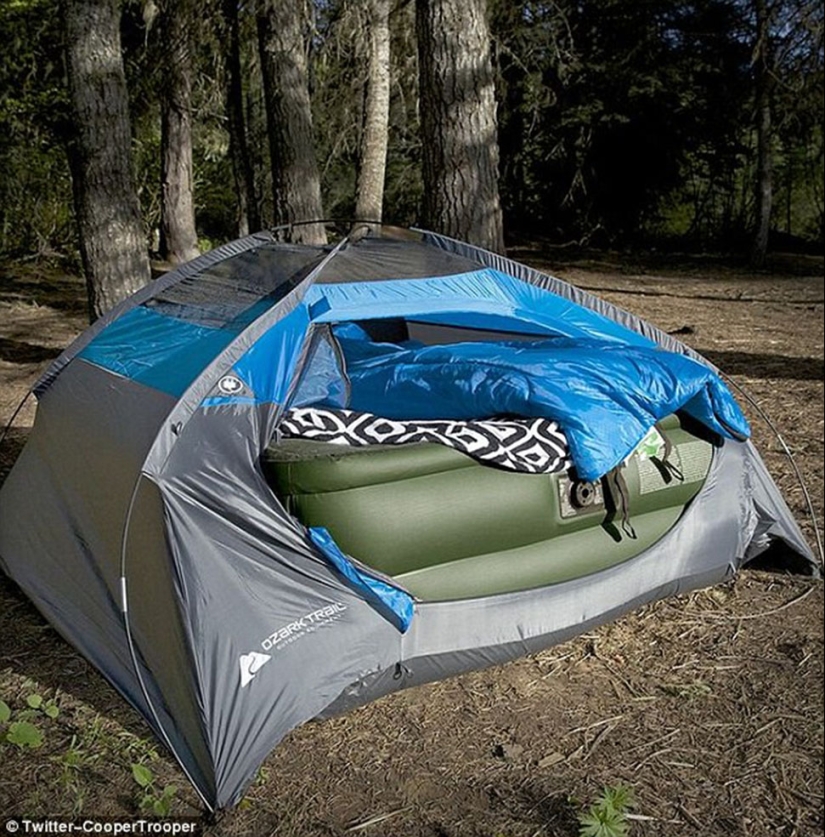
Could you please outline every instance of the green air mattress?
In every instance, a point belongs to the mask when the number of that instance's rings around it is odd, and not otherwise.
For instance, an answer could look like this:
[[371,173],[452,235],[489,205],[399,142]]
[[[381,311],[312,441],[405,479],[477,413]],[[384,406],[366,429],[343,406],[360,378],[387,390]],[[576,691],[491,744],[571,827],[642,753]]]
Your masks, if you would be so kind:
[[288,510],[306,525],[327,527],[344,553],[389,576],[420,599],[434,601],[479,597],[533,588],[577,578],[611,567],[640,553],[669,531],[705,481],[712,458],[712,444],[691,434],[672,416],[659,426],[672,445],[667,466],[658,459],[645,459],[635,452],[624,468],[629,526],[623,525],[622,502],[611,479],[589,484],[575,482],[569,474],[537,475],[511,472],[484,465],[451,448],[432,443],[391,446],[350,447],[301,439],[284,440],[267,448],[262,460],[265,476]]

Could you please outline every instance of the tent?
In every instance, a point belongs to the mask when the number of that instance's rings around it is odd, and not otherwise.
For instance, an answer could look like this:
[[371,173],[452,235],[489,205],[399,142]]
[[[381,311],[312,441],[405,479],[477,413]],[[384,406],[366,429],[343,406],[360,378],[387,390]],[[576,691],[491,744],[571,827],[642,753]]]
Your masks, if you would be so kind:
[[[326,247],[297,246],[264,232],[227,244],[161,277],[94,324],[51,365],[34,387],[39,402],[34,429],[0,493],[0,562],[53,626],[88,658],[137,710],[171,751],[210,810],[237,803],[262,761],[287,731],[310,719],[341,712],[395,690],[497,663],[556,644],[652,600],[728,579],[740,566],[778,544],[815,572],[812,554],[741,423],[710,365],[667,333],[565,282],[502,257],[433,233],[385,228]],[[516,473],[468,459],[465,452],[429,442],[347,449],[319,439],[284,439],[281,427],[318,403],[343,416],[358,385],[340,349],[353,332],[368,354],[377,346],[390,357],[416,349],[416,364],[431,360],[429,350],[448,351],[439,367],[454,370],[469,345],[530,351],[536,341],[596,341],[626,357],[645,351],[710,373],[670,414],[623,442],[621,466],[595,479]],[[446,528],[467,513],[474,528],[496,519],[482,540],[543,527],[532,542],[490,544]],[[371,426],[378,442],[408,429],[381,412],[398,401],[378,398]],[[448,518],[430,525],[415,516],[435,493]],[[653,501],[663,486],[674,486],[675,509],[666,512]],[[405,398],[412,405],[421,377],[412,363]],[[610,416],[597,421],[595,439],[613,438]],[[434,570],[414,558],[441,551],[447,556]],[[357,544],[380,558],[370,567]],[[685,380],[669,371],[660,380]],[[575,366],[565,380],[579,381]]]

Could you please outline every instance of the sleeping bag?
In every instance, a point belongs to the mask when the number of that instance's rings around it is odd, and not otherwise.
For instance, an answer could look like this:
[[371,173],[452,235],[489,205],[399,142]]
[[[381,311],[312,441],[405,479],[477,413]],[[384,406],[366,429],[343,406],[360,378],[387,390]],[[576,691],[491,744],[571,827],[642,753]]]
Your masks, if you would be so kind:
[[529,343],[505,341],[456,343],[445,345],[374,343],[360,327],[349,324],[334,329],[345,359],[350,386],[348,408],[394,419],[478,419],[504,415],[548,418],[558,422],[566,434],[574,467],[582,480],[597,480],[622,463],[657,421],[679,409],[722,437],[744,440],[750,436],[749,424],[725,384],[710,367],[683,355],[652,347],[630,346],[602,340],[559,337]]

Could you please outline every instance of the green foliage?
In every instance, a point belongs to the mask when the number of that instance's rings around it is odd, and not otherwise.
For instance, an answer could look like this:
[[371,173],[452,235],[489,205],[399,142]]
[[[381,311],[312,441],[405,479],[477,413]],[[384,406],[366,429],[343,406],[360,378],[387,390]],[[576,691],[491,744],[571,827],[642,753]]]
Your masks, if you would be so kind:
[[[752,0],[607,0],[597,3],[490,0],[499,127],[501,188],[507,226],[518,233],[593,244],[631,244],[674,239],[701,247],[742,245],[752,224],[754,179],[753,84],[754,25]],[[0,217],[0,253],[18,255],[74,252],[71,184],[65,150],[69,134],[58,0],[10,0],[0,4]],[[812,0],[780,0],[772,4],[771,51],[773,58],[774,230],[822,244],[825,212],[825,138],[823,128],[823,8]],[[363,105],[368,37],[365,6],[350,0],[312,2],[308,49],[314,124],[326,215],[349,216],[354,212],[355,175]],[[224,107],[223,38],[216,6],[192,19],[195,67],[193,96],[194,186],[199,237],[214,243],[236,237],[237,208]],[[397,3],[391,13],[391,109],[384,212],[387,222],[417,223],[423,194],[414,3]],[[136,182],[148,241],[156,239],[160,216],[160,91],[164,81],[160,28],[145,22],[143,2],[123,3],[122,40],[130,102]],[[273,201],[253,5],[239,7],[248,137],[263,223],[271,222]]]
[[693,700],[706,697],[712,694],[712,687],[699,678],[693,681],[682,683],[673,683],[663,684],[661,688],[666,693],[672,696],[683,698],[689,700]]
[[[318,37],[313,40],[312,59],[313,113],[319,166],[321,170],[325,213],[329,217],[352,217],[355,205],[356,172],[367,68],[365,57],[369,38],[365,5],[342,0],[316,5],[316,28]],[[399,4],[391,16],[391,74],[390,121],[384,200],[384,218],[387,223],[410,224],[418,222],[423,188],[420,167],[421,146],[419,137],[417,55],[415,33],[414,4]]]
[[625,837],[629,834],[630,824],[628,820],[628,814],[635,804],[634,795],[632,789],[622,785],[618,785],[604,788],[602,794],[588,810],[579,814],[580,837]]
[[143,792],[138,804],[141,811],[159,816],[167,816],[171,810],[172,803],[177,793],[177,788],[173,785],[168,785],[161,788],[157,786],[153,772],[143,763],[132,763],[131,770],[133,779]]
[[[503,202],[510,224],[568,239],[622,243],[679,236],[700,244],[738,242],[751,224],[754,169],[752,60],[754,45],[752,4],[743,0],[698,0],[694,3],[674,3],[669,0],[610,0],[594,3],[493,0],[493,25],[496,41]],[[784,198],[787,231],[822,239],[822,6],[809,0],[773,3],[773,44],[781,55],[774,106],[778,190]],[[780,202],[776,202],[775,225],[780,227]],[[780,126],[796,124],[790,133]]]
[[23,749],[34,749],[42,746],[44,739],[42,731],[35,725],[27,721],[19,721],[10,724],[6,737],[6,741]]
[[33,710],[37,710],[41,712],[51,719],[57,718],[59,714],[59,708],[57,704],[54,700],[45,700],[42,695],[35,693],[27,695],[26,702],[27,706]]
[[100,753],[90,752],[82,748],[78,741],[77,735],[73,735],[68,749],[63,753],[51,759],[60,766],[60,775],[59,780],[64,790],[72,796],[72,805],[71,810],[73,815],[79,815],[83,810],[86,794],[82,776],[83,771],[92,768],[100,759]]
[[13,713],[9,704],[0,699],[0,725],[8,725],[2,740],[21,749],[37,749],[44,743],[44,734],[40,727],[33,722],[44,715],[50,719],[56,718],[59,713],[59,708],[54,700],[46,700],[39,693],[29,693],[25,699],[26,709]]
[[132,764],[131,767],[133,777],[135,781],[140,787],[145,789],[150,787],[154,781],[154,777],[152,771],[144,765],[140,764]]
[[18,2],[0,4],[0,95],[0,253],[28,253],[45,254],[72,245],[71,212],[71,185],[63,144],[66,138],[67,97],[64,89],[57,0],[18,0]]
[[57,760],[67,771],[76,771],[86,767],[92,766],[95,762],[99,760],[100,755],[83,748],[78,740],[77,735],[73,735],[69,747]]

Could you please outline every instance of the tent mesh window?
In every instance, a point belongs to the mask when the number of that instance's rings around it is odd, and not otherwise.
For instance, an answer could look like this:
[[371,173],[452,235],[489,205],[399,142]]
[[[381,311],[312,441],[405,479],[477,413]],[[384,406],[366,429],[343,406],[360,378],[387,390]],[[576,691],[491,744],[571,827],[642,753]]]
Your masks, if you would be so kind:
[[250,322],[260,303],[265,302],[267,307],[271,307],[298,285],[325,254],[324,250],[286,245],[267,245],[242,253],[185,278],[166,289],[146,303],[147,307],[161,314],[208,327],[242,327]]

